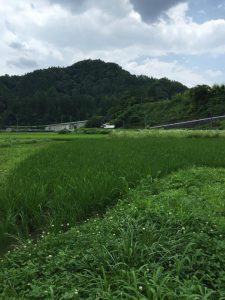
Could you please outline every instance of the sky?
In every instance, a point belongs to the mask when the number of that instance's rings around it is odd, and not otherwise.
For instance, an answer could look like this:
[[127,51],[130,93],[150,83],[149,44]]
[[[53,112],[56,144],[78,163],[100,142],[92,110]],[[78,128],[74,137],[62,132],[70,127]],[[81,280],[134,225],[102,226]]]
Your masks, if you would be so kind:
[[18,0],[0,0],[0,75],[21,75],[37,69],[47,68],[53,66],[68,66],[85,59],[101,59],[107,62],[115,62],[133,74],[151,76],[157,78],[166,77],[170,79],[179,81],[190,87],[200,84],[225,84],[225,0]]

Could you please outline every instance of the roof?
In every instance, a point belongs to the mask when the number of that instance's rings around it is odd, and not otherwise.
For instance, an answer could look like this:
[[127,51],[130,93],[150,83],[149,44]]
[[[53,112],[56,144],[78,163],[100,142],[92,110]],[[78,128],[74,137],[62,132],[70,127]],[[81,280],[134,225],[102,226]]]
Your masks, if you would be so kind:
[[88,121],[86,120],[82,121],[70,122],[61,123],[49,124],[45,125],[46,127],[48,126],[52,126],[67,125],[75,125],[81,123],[85,123]]

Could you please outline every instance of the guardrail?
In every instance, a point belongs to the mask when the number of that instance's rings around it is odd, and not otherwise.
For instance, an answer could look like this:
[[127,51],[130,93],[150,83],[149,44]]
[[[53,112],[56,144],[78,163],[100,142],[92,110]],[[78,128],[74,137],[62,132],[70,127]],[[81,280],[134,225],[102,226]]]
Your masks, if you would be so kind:
[[187,128],[192,127],[196,125],[207,124],[217,120],[221,120],[225,119],[225,115],[221,115],[223,116],[219,116],[207,118],[197,119],[188,121],[176,122],[177,123],[163,124],[159,125],[150,127],[152,129],[158,129],[163,128],[167,129],[178,128]]

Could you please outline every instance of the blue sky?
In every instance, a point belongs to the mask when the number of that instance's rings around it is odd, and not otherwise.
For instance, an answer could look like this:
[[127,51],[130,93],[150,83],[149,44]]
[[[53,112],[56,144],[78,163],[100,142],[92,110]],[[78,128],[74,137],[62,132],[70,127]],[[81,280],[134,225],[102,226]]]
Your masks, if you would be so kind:
[[218,18],[224,19],[225,15],[225,1],[217,0],[190,0],[189,3],[189,11],[188,13],[194,20],[195,21],[200,23],[205,22],[211,19],[220,19]]
[[164,77],[179,81],[189,86],[194,86],[198,84],[225,84],[225,0],[90,0],[19,0],[7,0],[0,4],[0,75],[9,74],[23,74],[38,69],[53,66],[68,66],[80,60],[91,58],[118,63],[125,69],[136,75],[142,74],[159,78]]

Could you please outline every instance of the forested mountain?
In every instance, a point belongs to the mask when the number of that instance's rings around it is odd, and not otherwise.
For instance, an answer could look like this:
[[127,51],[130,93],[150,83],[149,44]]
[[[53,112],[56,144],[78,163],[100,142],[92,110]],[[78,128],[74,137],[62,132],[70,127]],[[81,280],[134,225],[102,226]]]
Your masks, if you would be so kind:
[[164,78],[160,80],[143,76],[135,76],[124,70],[119,65],[112,63],[106,63],[100,60],[86,60],[77,63],[69,67],[63,68],[56,67],[43,70],[38,70],[22,76],[10,76],[6,75],[0,77],[0,126],[3,127],[9,125],[34,125],[73,120],[79,120],[90,119],[90,123],[114,120],[119,126],[125,116],[121,116],[121,111],[125,113],[136,106],[141,106],[158,102],[165,100],[170,101],[176,94],[185,92],[188,88],[180,83]]

